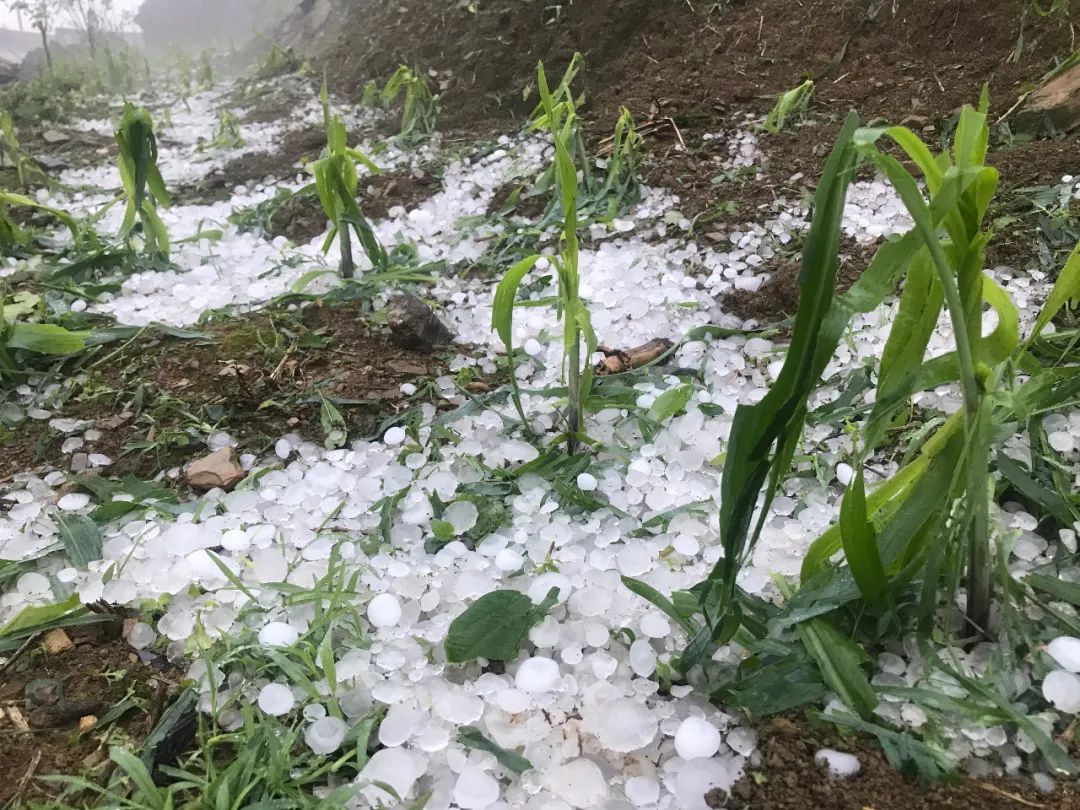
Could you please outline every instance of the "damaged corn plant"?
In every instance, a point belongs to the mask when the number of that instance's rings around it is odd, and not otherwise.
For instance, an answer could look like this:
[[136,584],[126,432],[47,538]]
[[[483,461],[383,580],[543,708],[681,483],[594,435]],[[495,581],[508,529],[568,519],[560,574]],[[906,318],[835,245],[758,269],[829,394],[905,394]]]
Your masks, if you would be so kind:
[[339,243],[341,256],[339,267],[342,279],[354,278],[356,268],[352,247],[351,234],[355,234],[372,267],[379,272],[388,267],[388,256],[356,201],[358,185],[358,162],[374,175],[379,172],[378,167],[363,153],[348,146],[346,125],[340,116],[331,110],[327,87],[324,81],[320,95],[327,142],[322,157],[307,168],[314,177],[319,199],[325,213],[332,225],[322,247],[323,254],[327,253],[336,239]]
[[172,203],[157,165],[158,152],[153,123],[149,112],[127,103],[120,124],[115,133],[118,150],[118,164],[122,183],[125,214],[119,233],[120,239],[130,239],[139,224],[146,254],[168,261],[170,251],[169,234],[158,212],[158,206],[168,208]]
[[380,90],[376,82],[371,81],[365,86],[362,102],[367,107],[389,107],[402,98],[402,112],[398,136],[407,142],[428,136],[435,130],[438,113],[437,101],[423,72],[416,68],[401,65]]
[[[870,720],[878,699],[861,666],[866,657],[857,639],[872,643],[887,628],[917,628],[926,636],[943,626],[957,628],[958,640],[987,638],[1006,631],[992,614],[996,574],[1007,592],[1011,587],[993,514],[994,472],[1003,463],[993,455],[1002,438],[1031,427],[1041,415],[1075,403],[1080,387],[1080,366],[1038,358],[1030,349],[1059,310],[1080,295],[1080,248],[1071,255],[1028,335],[1022,341],[1017,310],[1002,287],[983,268],[991,232],[984,221],[998,185],[998,171],[985,163],[989,134],[986,92],[978,108],[963,108],[951,150],[936,155],[907,127],[863,129],[852,112],[824,168],[803,253],[799,303],[789,350],[779,376],[761,401],[736,408],[723,465],[718,524],[723,554],[705,581],[670,600],[632,579],[625,583],[677,619],[690,638],[677,663],[683,674],[708,661],[713,651],[735,638],[750,649],[788,649],[792,656],[770,668],[768,654],[752,656],[743,675],[756,677],[758,686],[726,686],[732,699],[773,688],[774,708],[790,705],[799,657],[815,666],[824,684],[864,721]],[[790,472],[807,418],[809,400],[852,318],[877,310],[900,283],[903,287],[889,337],[876,367],[877,385],[864,422],[857,428],[851,462],[855,474],[844,492],[838,521],[808,548],[797,590],[780,582],[786,605],[770,609],[738,588],[738,573],[752,554],[776,494]],[[868,162],[892,184],[915,224],[908,232],[883,244],[865,272],[846,293],[835,294],[843,205],[854,171]],[[955,385],[961,403],[908,449],[900,468],[868,489],[873,459],[890,429],[904,419],[917,392]],[[942,315],[951,322],[954,345],[950,352],[927,359],[930,338]],[[1067,757],[1043,734],[1037,745],[1054,767],[1070,771]],[[892,153],[898,150],[917,168],[918,179]],[[963,606],[963,622],[949,624],[948,617],[958,604]],[[784,645],[799,644],[799,656]],[[1025,727],[1011,712],[1007,720]]]

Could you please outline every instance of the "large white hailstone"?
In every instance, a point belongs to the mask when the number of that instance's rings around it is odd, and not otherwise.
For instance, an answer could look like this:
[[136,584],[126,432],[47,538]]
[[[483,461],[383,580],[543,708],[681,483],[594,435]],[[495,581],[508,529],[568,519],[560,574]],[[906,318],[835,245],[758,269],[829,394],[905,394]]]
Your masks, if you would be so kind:
[[621,753],[628,753],[644,747],[652,742],[656,736],[658,721],[651,711],[639,702],[628,699],[621,699],[602,703],[585,713],[585,718],[590,729],[607,749]]
[[551,691],[556,688],[560,678],[560,672],[558,664],[553,659],[542,657],[535,657],[524,660],[519,666],[515,676],[515,684],[518,689],[528,693],[542,693]]
[[577,476],[576,482],[579,489],[585,492],[595,491],[598,486],[598,481],[591,473],[583,472]]
[[482,810],[495,802],[499,799],[500,791],[498,782],[487,772],[477,767],[467,767],[459,775],[453,790],[453,800],[463,810]]
[[1080,639],[1067,636],[1062,636],[1052,640],[1047,647],[1047,652],[1063,669],[1071,673],[1080,673]]
[[826,748],[818,751],[813,758],[819,766],[826,768],[831,779],[847,779],[857,774],[861,768],[860,760],[852,754]]
[[400,603],[395,595],[387,593],[383,593],[375,596],[369,603],[367,609],[367,616],[372,625],[379,628],[397,625],[401,618],[402,612]]
[[446,508],[443,514],[443,519],[452,525],[455,536],[469,531],[475,526],[478,518],[478,510],[475,504],[470,501],[455,501]]
[[545,776],[545,786],[554,794],[572,807],[579,808],[592,808],[601,804],[607,797],[607,785],[603,775],[596,763],[588,759],[580,758],[563,764],[549,771]]
[[305,730],[305,741],[313,752],[317,754],[330,754],[336,751],[341,745],[349,728],[343,720],[332,716],[328,716],[309,724]]
[[696,758],[686,762],[680,767],[675,780],[675,792],[680,810],[710,810],[705,796],[716,787],[728,793],[741,775],[744,761],[741,757],[714,758]]
[[292,626],[284,622],[275,621],[266,624],[260,631],[258,635],[259,642],[265,646],[280,647],[289,647],[299,639],[299,632]]
[[401,799],[407,798],[418,776],[416,760],[411,752],[399,747],[378,750],[365,765],[359,776],[359,782],[370,785],[362,790],[372,804],[378,801],[388,806],[396,805],[399,800],[374,784],[380,782],[391,786]]
[[261,689],[257,699],[257,704],[262,711],[271,716],[281,716],[291,711],[295,704],[295,699],[290,689],[282,684],[276,683],[268,683]]
[[392,706],[387,712],[379,726],[378,735],[379,742],[385,747],[395,747],[404,744],[412,735],[420,719],[420,711],[411,705],[402,703]]
[[1080,676],[1064,670],[1054,670],[1046,676],[1041,687],[1045,699],[1061,712],[1074,713],[1080,712]]
[[674,741],[675,749],[679,756],[686,760],[690,760],[703,757],[712,757],[719,749],[721,742],[721,734],[715,726],[702,718],[691,716],[683,720],[677,729]]

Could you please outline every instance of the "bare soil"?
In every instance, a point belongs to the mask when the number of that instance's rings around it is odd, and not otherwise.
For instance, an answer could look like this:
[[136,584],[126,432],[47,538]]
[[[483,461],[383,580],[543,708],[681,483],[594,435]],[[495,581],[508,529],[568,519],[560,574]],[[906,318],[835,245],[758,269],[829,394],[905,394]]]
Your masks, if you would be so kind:
[[[907,779],[888,762],[875,742],[864,737],[839,735],[830,729],[816,729],[800,718],[776,717],[759,729],[759,749],[763,762],[759,768],[749,767],[741,780],[733,786],[728,806],[734,810],[927,810],[1019,810],[1026,808],[1073,810],[1080,807],[1080,790],[1075,782],[1060,781],[1053,796],[1036,791],[1032,781],[1021,778],[964,778],[952,783],[919,784]],[[815,753],[825,747],[853,754],[859,758],[861,769],[854,777],[841,781],[830,779],[824,769],[814,762]]]
[[[120,636],[120,618],[116,621],[69,631],[74,648],[57,654],[46,653],[39,643],[32,644],[0,678],[0,806],[17,797],[24,801],[45,801],[63,788],[37,779],[45,774],[78,776],[108,767],[109,739],[129,739],[136,746],[152,729],[177,690],[182,673],[158,659],[146,664]],[[78,733],[79,719],[86,716],[99,717],[130,694],[137,704],[110,728]],[[27,686],[33,696],[45,695],[40,680],[49,680],[48,689],[55,694],[55,684],[60,684],[59,700],[41,705],[26,700]],[[30,728],[20,732],[2,710],[16,708]]]

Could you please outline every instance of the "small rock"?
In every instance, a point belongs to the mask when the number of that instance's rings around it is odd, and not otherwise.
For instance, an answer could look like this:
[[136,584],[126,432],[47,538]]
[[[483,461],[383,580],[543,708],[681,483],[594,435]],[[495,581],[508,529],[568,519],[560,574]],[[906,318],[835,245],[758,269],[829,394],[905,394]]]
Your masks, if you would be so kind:
[[53,144],[62,143],[70,140],[70,136],[55,129],[47,129],[42,134],[42,138],[46,143]]
[[223,447],[192,463],[185,470],[185,479],[192,488],[205,491],[216,488],[231,490],[245,477],[245,473],[236,460],[234,447]]
[[74,647],[72,640],[64,630],[59,628],[51,630],[45,634],[42,640],[42,645],[47,653],[54,655],[68,651]]
[[420,350],[430,350],[435,347],[450,344],[453,340],[453,335],[428,306],[414,296],[405,294],[396,296],[390,300],[387,306],[387,317],[392,340],[395,344],[404,348]]
[[59,681],[49,678],[41,678],[28,683],[24,690],[24,696],[27,708],[55,705],[63,698],[63,686]]
[[85,715],[79,719],[78,726],[79,731],[82,732],[88,731],[94,727],[97,722],[97,717],[93,715]]
[[1019,111],[1011,122],[1012,130],[1038,135],[1050,132],[1068,132],[1080,126],[1080,64],[1065,72],[1031,94],[1023,108]]

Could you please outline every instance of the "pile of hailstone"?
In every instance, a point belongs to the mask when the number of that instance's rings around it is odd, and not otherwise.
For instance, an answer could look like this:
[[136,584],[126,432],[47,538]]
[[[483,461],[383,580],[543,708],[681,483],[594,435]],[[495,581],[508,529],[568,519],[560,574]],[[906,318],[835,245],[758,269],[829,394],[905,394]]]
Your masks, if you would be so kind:
[[[189,668],[205,709],[229,695],[273,717],[300,712],[305,743],[317,755],[337,751],[351,724],[376,707],[385,708],[376,751],[359,777],[364,803],[391,802],[382,782],[403,797],[431,790],[430,810],[622,806],[706,810],[709,791],[728,791],[756,756],[756,733],[685,686],[661,695],[654,675],[685,643],[666,616],[621,586],[620,576],[639,577],[663,593],[690,587],[716,563],[718,469],[710,462],[723,451],[735,405],[760,399],[781,369],[785,349],[762,337],[731,337],[683,343],[673,361],[701,379],[685,409],[646,443],[621,410],[609,408],[590,417],[590,436],[625,451],[625,459],[602,457],[575,484],[611,506],[577,516],[559,508],[551,482],[526,474],[506,501],[507,523],[484,538],[470,538],[480,513],[468,494],[487,468],[513,467],[537,457],[535,446],[506,435],[511,408],[459,414],[451,423],[456,441],[433,429],[436,407],[422,405],[416,438],[399,427],[334,451],[286,435],[266,457],[242,456],[245,470],[267,469],[248,489],[212,491],[177,517],[141,509],[106,527],[102,559],[79,571],[52,553],[0,598],[0,619],[53,599],[50,575],[89,602],[101,599],[125,605],[166,598],[157,623],[138,622],[128,637],[133,647],[183,659],[201,632],[210,642],[251,635],[267,650],[291,646],[311,627],[311,607],[287,607],[272,582],[310,589],[326,575],[337,537],[336,555],[360,579],[352,599],[367,623],[364,645],[337,649],[335,695],[346,719],[328,715],[326,702],[283,680],[233,678],[198,661]],[[610,227],[598,226],[581,252],[582,291],[604,343],[625,348],[659,336],[679,341],[694,325],[739,323],[716,302],[728,288],[758,289],[770,259],[808,225],[805,206],[786,205],[706,246],[695,242],[672,194],[646,189],[640,205]],[[229,203],[175,207],[164,215],[175,238],[194,233],[205,219],[223,223],[222,240],[189,242],[177,250],[178,271],[132,275],[117,294],[92,305],[126,323],[193,324],[205,308],[256,306],[285,291],[308,270],[337,263],[318,254],[321,237],[299,247],[242,233],[225,222],[232,205],[251,205],[303,179],[257,183]],[[374,226],[383,242],[410,241],[425,261],[472,262],[502,225],[460,226],[460,220],[483,215],[500,184],[534,174],[548,157],[542,142],[514,136],[500,139],[494,151],[450,162],[442,190],[408,211],[398,207]],[[807,545],[832,522],[850,477],[850,437],[836,425],[813,425],[804,440],[829,480],[806,474],[786,483],[767,518],[761,540],[738,581],[748,592],[775,598],[771,574],[795,576]],[[475,599],[498,588],[517,588],[538,603],[554,588],[558,604],[529,633],[529,647],[501,673],[447,665],[440,650],[450,624]],[[56,546],[55,509],[81,515],[95,506],[86,494],[55,495],[62,473],[24,475],[4,498],[12,507],[0,517],[0,559],[34,559]],[[490,332],[492,285],[447,273],[430,290],[461,339],[481,347],[478,356],[459,356],[451,367],[495,370],[502,350]],[[527,354],[516,373],[528,389],[557,385],[562,355],[550,309],[529,306],[515,311],[514,340]],[[887,184],[876,180],[852,185],[842,225],[847,236],[864,243],[908,229],[911,222]],[[847,374],[881,353],[896,303],[859,317],[829,367],[822,402],[837,394]],[[1045,697],[1063,712],[1080,709],[1080,639],[1057,639],[1049,652],[1062,667],[1042,681]],[[958,729],[951,752],[959,759],[1000,754],[1018,769],[1029,742],[996,729]],[[876,683],[957,689],[924,670],[915,644],[900,644],[878,660]],[[185,142],[163,153],[165,177],[188,177],[194,135],[213,128],[215,109],[209,96],[198,98],[174,134]],[[469,725],[503,748],[520,750],[532,767],[516,778],[491,753],[466,748],[457,737]],[[1018,564],[1040,565],[1050,545],[1026,522],[1005,528],[1026,541],[1015,546]],[[455,539],[432,555],[423,547],[432,530],[431,494],[439,496]],[[916,730],[928,719],[915,704],[883,700],[878,714]],[[752,134],[727,138],[731,170],[751,168],[758,154]],[[1011,292],[1041,301],[1046,281],[1002,269],[999,275]],[[551,432],[559,418],[551,399],[525,396],[535,429]],[[644,409],[683,378],[673,376],[639,384],[637,404]],[[852,775],[859,765],[838,752],[821,751],[821,762],[837,778]],[[628,540],[647,519],[682,506],[663,533]],[[394,502],[389,543],[373,548],[385,499]],[[956,391],[946,387],[923,398],[926,407],[956,407]],[[1048,422],[1054,447],[1071,446],[1072,423]],[[86,425],[66,425],[73,459],[88,440]],[[102,166],[79,177],[108,187],[111,170]],[[450,378],[435,381],[442,398],[461,404]],[[378,156],[384,165],[406,165],[410,157],[390,150]],[[936,352],[950,345],[944,320],[931,343]],[[218,718],[227,729],[242,721],[234,710]],[[83,454],[83,464],[105,467],[110,460]],[[716,656],[737,661],[739,650],[725,646]],[[332,689],[325,678],[314,683],[321,699]],[[974,651],[966,663],[975,671],[986,662]],[[213,447],[235,443],[227,434],[214,434]],[[240,590],[221,570],[218,561],[245,584]],[[287,126],[308,125],[309,109]],[[275,133],[251,137],[255,149]]]

